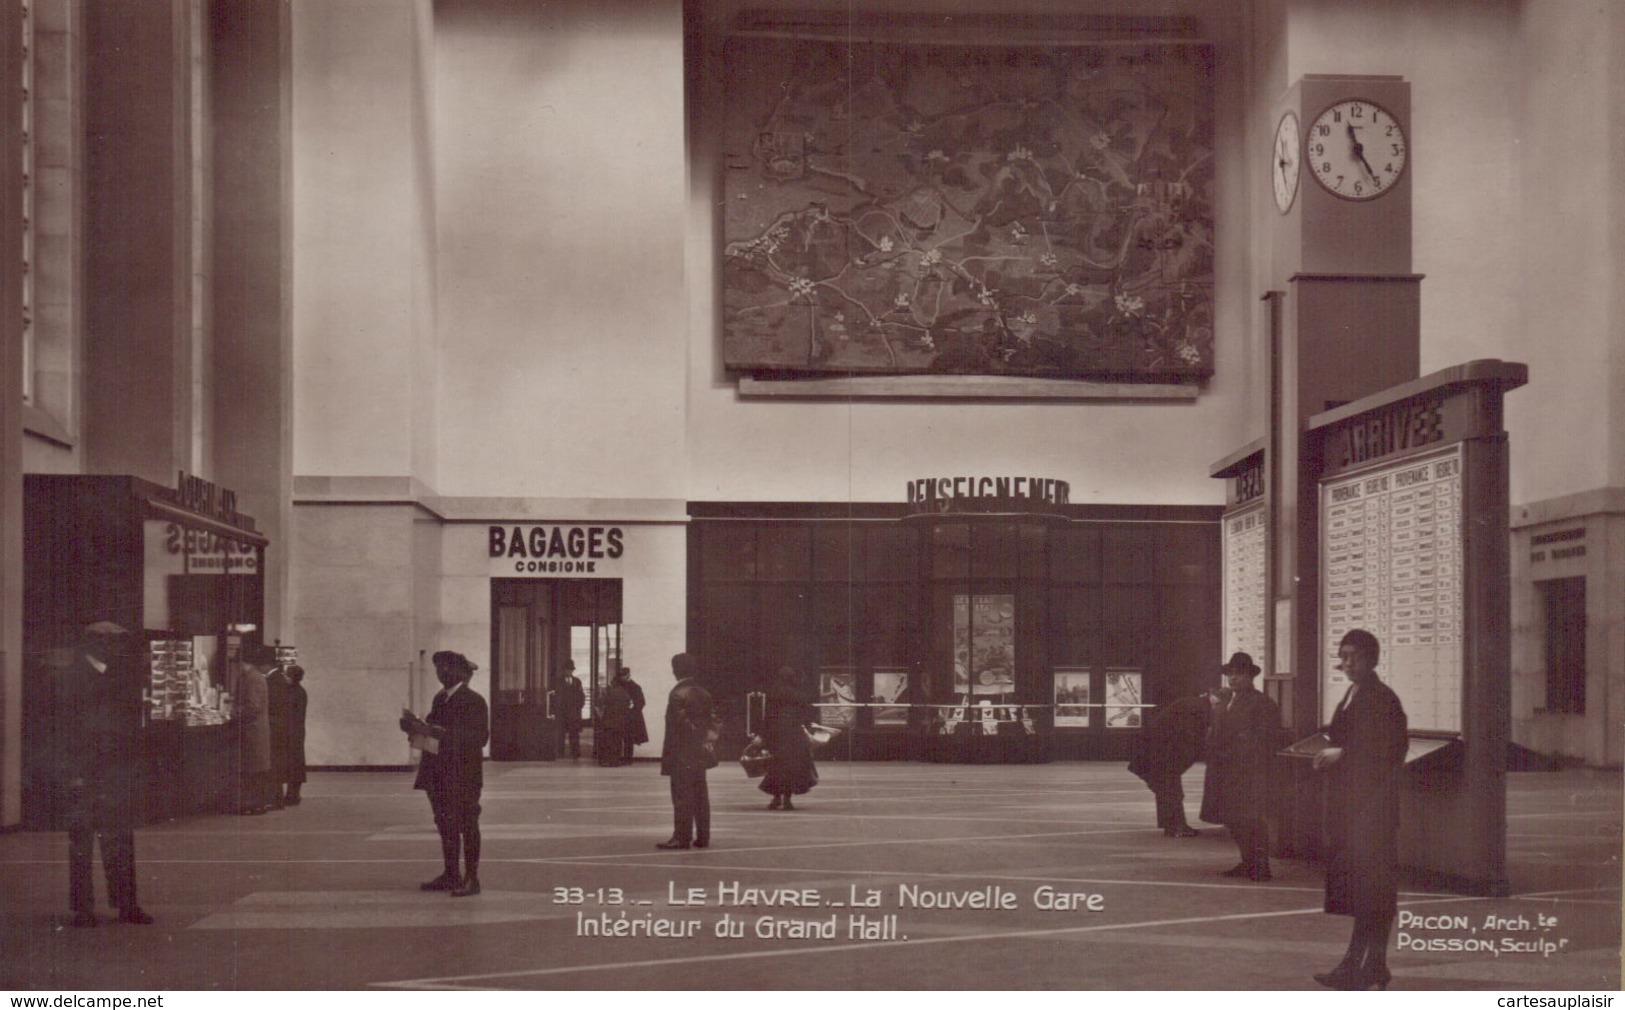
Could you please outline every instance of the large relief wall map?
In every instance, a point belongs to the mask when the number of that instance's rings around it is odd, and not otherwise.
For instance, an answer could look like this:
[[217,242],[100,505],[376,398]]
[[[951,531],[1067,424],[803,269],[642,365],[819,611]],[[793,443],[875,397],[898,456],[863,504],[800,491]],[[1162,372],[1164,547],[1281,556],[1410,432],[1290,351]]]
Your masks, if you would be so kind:
[[736,35],[727,42],[722,274],[724,363],[734,373],[795,375],[936,373],[1175,381],[1207,377],[1213,370],[1213,119],[1211,46],[1175,43],[1032,47],[860,43]]

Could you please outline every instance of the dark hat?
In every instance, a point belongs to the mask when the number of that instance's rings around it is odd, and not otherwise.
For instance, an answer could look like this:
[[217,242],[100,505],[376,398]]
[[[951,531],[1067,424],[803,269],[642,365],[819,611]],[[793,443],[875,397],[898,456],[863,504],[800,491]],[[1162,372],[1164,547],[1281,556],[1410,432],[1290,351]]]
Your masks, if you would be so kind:
[[684,679],[698,675],[696,665],[691,655],[685,652],[674,655],[671,660],[672,670],[677,679]]
[[276,648],[260,643],[243,643],[239,656],[242,662],[253,665],[271,667],[277,665]]
[[437,665],[445,665],[460,672],[464,677],[471,676],[478,666],[462,654],[454,651],[443,650],[433,653],[432,660]]
[[1256,676],[1261,672],[1261,668],[1256,664],[1248,653],[1237,650],[1221,668],[1226,673],[1243,673],[1250,677]]

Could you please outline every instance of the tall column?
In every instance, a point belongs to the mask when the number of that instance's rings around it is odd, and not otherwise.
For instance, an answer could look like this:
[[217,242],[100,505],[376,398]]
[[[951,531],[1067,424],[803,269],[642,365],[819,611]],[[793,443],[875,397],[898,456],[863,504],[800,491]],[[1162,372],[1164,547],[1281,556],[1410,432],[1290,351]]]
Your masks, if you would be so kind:
[[211,0],[208,6],[212,195],[212,236],[208,283],[212,304],[212,478],[219,484],[237,491],[240,510],[253,517],[269,541],[265,557],[267,639],[287,639],[284,610],[289,584],[289,539],[291,535],[291,208],[288,185],[290,162],[290,11],[286,0]]
[[22,166],[17,154],[22,148],[22,77],[14,70],[21,65],[21,35],[13,29],[23,22],[22,0],[0,0],[0,51],[0,66],[9,70],[0,76],[0,151],[7,155],[0,165],[0,307],[0,828],[19,823],[21,816],[21,683],[22,505],[21,496],[22,414],[21,410],[23,321],[22,316]]
[[189,0],[152,0],[140,3],[90,3],[85,7],[86,127],[85,173],[84,464],[86,472],[126,473],[169,486],[177,468],[190,466],[192,437],[193,260],[191,235],[195,141],[191,128],[191,5]]

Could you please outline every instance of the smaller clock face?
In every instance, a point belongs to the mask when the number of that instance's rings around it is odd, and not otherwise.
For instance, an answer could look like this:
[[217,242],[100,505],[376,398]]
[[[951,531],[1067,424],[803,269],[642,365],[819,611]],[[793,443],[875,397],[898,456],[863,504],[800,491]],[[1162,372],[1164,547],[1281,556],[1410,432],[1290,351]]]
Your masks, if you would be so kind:
[[1309,126],[1304,155],[1311,172],[1324,189],[1338,197],[1350,200],[1368,200],[1380,197],[1392,189],[1403,173],[1407,163],[1407,142],[1402,126],[1383,108],[1367,100],[1351,99],[1337,102],[1320,113]]
[[1297,193],[1300,175],[1301,143],[1298,117],[1293,113],[1288,111],[1281,119],[1277,128],[1271,160],[1271,175],[1274,198],[1280,212],[1284,214],[1290,210]]

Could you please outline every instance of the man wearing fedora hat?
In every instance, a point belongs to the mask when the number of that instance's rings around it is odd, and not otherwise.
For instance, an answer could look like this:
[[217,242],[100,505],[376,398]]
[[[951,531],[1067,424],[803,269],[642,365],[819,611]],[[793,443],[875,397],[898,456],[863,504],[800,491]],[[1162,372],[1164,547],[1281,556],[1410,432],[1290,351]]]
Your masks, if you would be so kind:
[[58,770],[64,793],[69,847],[70,900],[75,928],[97,926],[92,865],[95,846],[99,838],[109,904],[117,909],[119,921],[139,925],[154,921],[137,903],[133,828],[138,797],[141,713],[141,687],[133,655],[127,645],[128,631],[105,619],[85,626],[82,644],[70,665],[62,670],[55,710]]
[[1246,652],[1235,652],[1221,669],[1230,697],[1216,706],[1208,743],[1208,761],[1200,819],[1229,826],[1238,847],[1241,861],[1222,875],[1267,882],[1272,877],[1268,855],[1268,830],[1265,818],[1269,796],[1268,779],[1271,756],[1280,745],[1283,733],[1278,706],[1252,684],[1261,670]]

